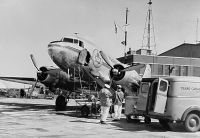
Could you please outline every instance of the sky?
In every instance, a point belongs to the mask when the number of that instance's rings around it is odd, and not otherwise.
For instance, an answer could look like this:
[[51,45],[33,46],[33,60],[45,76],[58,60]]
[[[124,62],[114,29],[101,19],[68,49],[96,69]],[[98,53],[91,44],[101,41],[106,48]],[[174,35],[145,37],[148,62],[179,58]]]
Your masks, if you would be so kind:
[[[148,0],[0,0],[0,66],[0,76],[36,77],[36,70],[30,59],[30,54],[34,54],[37,62],[38,66],[53,66],[57,67],[51,60],[48,54],[47,47],[49,42],[56,40],[60,40],[63,37],[78,33],[96,43],[98,47],[106,51],[113,57],[119,57],[123,55],[124,47],[120,42],[124,40],[124,33],[118,29],[118,34],[115,33],[114,22],[119,26],[123,27],[125,23],[125,11],[127,7],[129,9],[128,16],[128,30],[127,50],[130,46],[131,49],[136,50],[141,48],[146,19],[148,8]],[[152,0],[152,9],[155,39],[157,52],[158,54],[184,43],[195,43],[196,39],[197,22],[197,18],[200,18],[200,0]],[[16,83],[5,83],[9,87],[13,87]],[[198,31],[200,37],[200,24]]]

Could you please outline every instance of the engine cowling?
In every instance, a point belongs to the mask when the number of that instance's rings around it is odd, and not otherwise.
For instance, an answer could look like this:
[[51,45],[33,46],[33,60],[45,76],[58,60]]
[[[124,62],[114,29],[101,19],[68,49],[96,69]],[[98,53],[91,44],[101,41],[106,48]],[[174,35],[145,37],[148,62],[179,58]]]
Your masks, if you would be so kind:
[[112,67],[115,67],[111,69],[110,72],[110,76],[113,80],[118,81],[124,78],[125,74],[125,72],[120,71],[124,69],[124,67],[123,66],[119,64],[116,64]]
[[37,76],[38,80],[46,86],[49,87],[53,88],[53,87],[57,88],[55,87],[62,87],[66,84],[67,80],[71,79],[70,78],[70,75],[60,69],[55,68],[51,67],[42,67],[41,66],[40,71],[37,72]]

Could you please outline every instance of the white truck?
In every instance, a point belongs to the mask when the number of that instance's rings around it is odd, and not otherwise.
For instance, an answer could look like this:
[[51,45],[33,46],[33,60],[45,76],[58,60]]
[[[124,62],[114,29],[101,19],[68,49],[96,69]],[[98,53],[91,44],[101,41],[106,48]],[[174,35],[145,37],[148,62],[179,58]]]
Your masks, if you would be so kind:
[[151,122],[151,118],[158,119],[160,123],[163,127],[167,128],[169,127],[168,123],[171,122],[176,123],[183,122],[186,130],[190,132],[197,132],[200,128],[200,77],[188,77],[179,76],[175,77],[165,77],[149,78],[145,78],[142,80],[137,101],[136,106],[136,112],[134,112],[134,116],[144,116],[146,124]]

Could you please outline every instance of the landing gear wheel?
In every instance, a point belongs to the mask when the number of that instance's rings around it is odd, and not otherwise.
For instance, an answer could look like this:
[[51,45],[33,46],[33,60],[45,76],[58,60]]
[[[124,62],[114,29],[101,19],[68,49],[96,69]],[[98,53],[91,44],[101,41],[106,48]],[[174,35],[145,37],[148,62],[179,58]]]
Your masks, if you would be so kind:
[[145,124],[150,124],[151,122],[151,121],[150,117],[145,117],[145,118],[144,120]]
[[126,120],[129,124],[132,120],[132,119],[130,115],[128,115],[126,116]]
[[81,112],[81,116],[84,117],[88,117],[88,116],[90,112],[90,110],[88,106],[87,105],[83,105],[85,106],[82,106],[80,110]]
[[129,123],[133,122],[134,123],[139,123],[140,121],[139,117],[138,116],[128,115],[126,117],[126,121]]
[[184,122],[185,129],[189,132],[195,132],[199,130],[200,128],[200,119],[199,115],[198,115],[195,113],[192,113],[188,114]]
[[161,124],[164,129],[170,130],[170,127],[168,123],[169,121],[163,119],[159,119],[159,123]]
[[59,95],[56,100],[55,105],[56,112],[57,111],[61,111],[66,110],[66,106],[67,104],[65,96],[61,95]]

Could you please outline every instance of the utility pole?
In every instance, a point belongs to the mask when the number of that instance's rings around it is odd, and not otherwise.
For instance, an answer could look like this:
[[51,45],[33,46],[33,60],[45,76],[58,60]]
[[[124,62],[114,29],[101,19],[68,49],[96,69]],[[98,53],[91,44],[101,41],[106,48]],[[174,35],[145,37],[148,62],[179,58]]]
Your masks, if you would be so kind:
[[150,51],[150,43],[151,39],[149,38],[151,38],[151,34],[150,29],[151,31],[151,25],[150,27],[151,23],[150,20],[151,22],[151,10],[152,12],[151,8],[151,4],[152,4],[151,0],[150,0],[148,4],[149,4],[148,15],[148,33],[147,40],[148,38],[147,47]]
[[124,34],[125,32],[124,44],[125,48],[124,49],[124,55],[125,59],[124,57],[124,63],[126,63],[126,54],[127,40],[127,33],[128,19],[128,8],[126,8],[126,12],[125,23],[125,29]]

